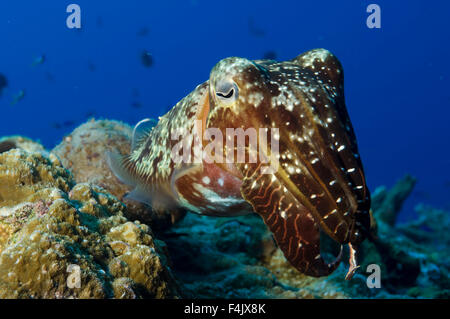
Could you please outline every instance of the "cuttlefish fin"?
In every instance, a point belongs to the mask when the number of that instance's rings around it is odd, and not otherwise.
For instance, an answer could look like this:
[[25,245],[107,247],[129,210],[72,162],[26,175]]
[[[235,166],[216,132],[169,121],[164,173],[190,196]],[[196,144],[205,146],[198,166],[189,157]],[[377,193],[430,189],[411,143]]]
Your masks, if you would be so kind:
[[146,188],[133,173],[132,167],[132,163],[127,156],[123,156],[116,152],[107,152],[107,163],[111,170],[118,179],[125,184],[126,184],[135,188],[125,196],[126,199],[130,199],[145,203],[151,206],[153,205],[153,199],[150,193]]
[[176,208],[178,204],[174,200],[174,196],[168,192],[164,186],[158,183],[149,183],[140,179],[138,175],[135,172],[133,163],[128,156],[123,156],[116,152],[107,152],[107,162],[111,170],[118,179],[125,184],[126,184],[135,188],[123,198],[133,200],[144,203],[152,207],[153,210],[162,211]]
[[113,173],[121,182],[130,186],[135,186],[139,183],[136,178],[127,167],[127,163],[130,163],[126,156],[121,155],[117,152],[112,152],[108,151],[106,154],[107,163],[109,167]]
[[153,199],[150,195],[148,191],[139,186],[137,186],[130,192],[124,198],[129,199],[144,203],[150,206],[153,206]]
[[273,234],[275,240],[289,262],[301,272],[307,275],[316,277],[327,276],[336,269],[342,258],[342,245],[340,252],[335,261],[328,263],[323,259],[320,249],[320,228],[306,208],[288,192],[275,176],[271,174],[253,174],[253,177],[244,177],[241,189],[242,196],[253,206],[254,211],[260,215]]

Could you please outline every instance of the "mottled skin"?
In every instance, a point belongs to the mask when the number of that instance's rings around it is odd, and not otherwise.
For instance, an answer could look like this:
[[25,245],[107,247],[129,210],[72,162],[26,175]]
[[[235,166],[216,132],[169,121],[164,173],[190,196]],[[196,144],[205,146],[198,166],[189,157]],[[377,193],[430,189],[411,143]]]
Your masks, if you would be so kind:
[[[182,208],[202,214],[226,216],[255,212],[263,218],[286,257],[300,272],[312,276],[324,276],[329,274],[339,265],[341,253],[333,263],[326,263],[319,252],[321,231],[340,244],[350,244],[350,268],[346,278],[351,278],[356,268],[356,249],[370,229],[370,194],[366,184],[354,132],[347,113],[344,100],[342,67],[337,59],[326,50],[316,49],[305,53],[290,61],[278,62],[269,60],[253,61],[241,58],[228,58],[221,61],[211,71],[210,79],[198,87],[164,116],[150,133],[145,135],[133,152],[123,159],[112,157],[111,166],[121,179],[135,185],[136,189],[132,197],[145,201],[159,209]],[[198,136],[207,128],[219,128],[225,137],[227,128],[279,128],[278,170],[270,174],[261,174],[262,162],[250,163],[217,163],[175,164],[169,154],[178,141],[170,139],[170,131],[182,128],[189,142],[193,144],[194,120],[199,120],[203,123]],[[266,157],[273,156],[269,138]],[[245,151],[249,156],[250,149],[247,139]],[[204,139],[201,144],[206,145],[209,141]]]

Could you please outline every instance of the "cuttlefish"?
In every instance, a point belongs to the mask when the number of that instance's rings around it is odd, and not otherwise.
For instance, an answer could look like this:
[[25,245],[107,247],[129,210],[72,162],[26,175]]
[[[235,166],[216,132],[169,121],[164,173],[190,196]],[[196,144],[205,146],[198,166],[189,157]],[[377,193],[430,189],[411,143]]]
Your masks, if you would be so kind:
[[[156,122],[145,120],[136,125],[130,154],[124,156],[109,152],[109,166],[121,181],[135,187],[128,197],[147,203],[155,210],[182,209],[200,214],[219,216],[232,216],[253,213],[259,214],[272,233],[275,240],[289,262],[300,272],[315,277],[330,275],[341,262],[343,244],[348,244],[350,251],[350,265],[346,278],[350,279],[358,267],[356,255],[360,244],[371,232],[370,197],[354,132],[345,106],[342,67],[337,58],[326,49],[314,49],[288,61],[256,60],[234,57],[223,59],[214,66],[207,81],[198,86]],[[249,129],[275,130],[276,134],[270,138],[255,137],[264,147],[254,148],[247,135],[231,147],[225,142],[194,160],[195,153],[213,141],[212,134],[203,134],[211,129],[223,134],[224,140],[239,139],[235,132],[231,136],[230,127],[245,132]],[[328,236],[340,245],[341,251],[334,261],[326,262],[320,247],[321,236]],[[244,161],[219,161],[221,153],[236,155],[238,151],[244,151]],[[183,160],[174,160],[174,155],[180,155],[180,140],[173,136],[183,137],[181,145],[189,148],[188,154],[183,154]],[[275,160],[278,164],[267,167]]]

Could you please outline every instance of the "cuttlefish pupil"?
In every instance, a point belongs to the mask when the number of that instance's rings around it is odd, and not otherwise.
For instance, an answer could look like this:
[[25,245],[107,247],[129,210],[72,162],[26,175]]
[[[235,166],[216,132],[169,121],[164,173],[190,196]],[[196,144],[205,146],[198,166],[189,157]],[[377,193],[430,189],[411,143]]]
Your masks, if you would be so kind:
[[[350,279],[357,268],[356,251],[371,229],[370,198],[354,132],[345,106],[342,67],[336,57],[325,49],[315,49],[288,61],[259,60],[255,61],[235,57],[222,60],[212,69],[209,80],[203,83],[178,103],[153,126],[146,120],[136,127],[130,154],[124,156],[114,153],[109,154],[110,167],[119,179],[135,188],[127,197],[150,204],[155,211],[181,209],[205,215],[228,216],[256,213],[262,217],[288,261],[302,273],[312,276],[325,276],[334,271],[341,261],[342,245],[348,244],[350,251],[350,267],[346,277]],[[250,163],[235,162],[227,163],[202,160],[196,163],[174,162],[170,154],[177,142],[171,138],[171,132],[178,129],[185,133],[184,138],[193,146],[195,142],[194,134],[209,128],[219,129],[225,137],[227,128],[257,129],[278,128],[278,164],[275,170],[266,174],[261,173],[262,158],[272,157],[274,152],[272,141],[265,141],[266,147],[257,149],[257,160]],[[332,263],[327,263],[321,255],[320,236],[327,236],[341,245],[341,252]],[[255,151],[246,139],[243,147],[247,155]],[[199,121],[201,128],[195,126]]]

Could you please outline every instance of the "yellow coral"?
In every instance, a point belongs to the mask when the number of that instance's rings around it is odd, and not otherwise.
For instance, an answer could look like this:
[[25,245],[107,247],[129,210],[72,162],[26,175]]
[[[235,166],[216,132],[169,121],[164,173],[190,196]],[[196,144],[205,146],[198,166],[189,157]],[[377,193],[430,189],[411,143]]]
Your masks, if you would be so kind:
[[12,232],[10,228],[6,225],[0,223],[0,254],[2,251],[4,246],[7,242],[9,239]]
[[[87,184],[78,184],[73,187],[70,173],[64,169],[56,158],[39,152],[31,153],[16,148],[0,155],[0,298],[135,298],[144,297],[171,298],[179,296],[178,288],[169,268],[165,266],[166,257],[153,239],[149,227],[136,222],[129,222],[124,216],[125,206],[102,188]],[[79,288],[68,285],[68,278],[78,266]]]
[[62,167],[55,157],[47,157],[44,153],[38,152],[30,153],[20,149],[13,149],[8,152],[0,154],[0,207],[16,205],[23,202],[34,202],[46,198],[55,187],[67,192],[73,183],[70,173]]

